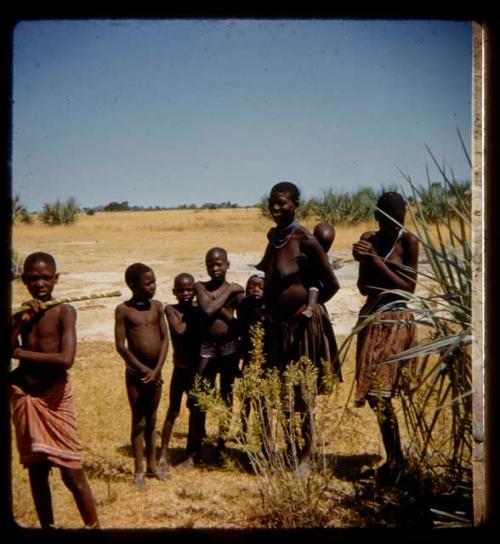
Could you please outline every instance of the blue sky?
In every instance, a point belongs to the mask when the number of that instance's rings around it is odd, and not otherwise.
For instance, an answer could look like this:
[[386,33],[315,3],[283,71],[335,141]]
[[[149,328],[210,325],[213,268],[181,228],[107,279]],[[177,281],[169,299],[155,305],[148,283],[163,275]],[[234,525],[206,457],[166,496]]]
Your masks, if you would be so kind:
[[457,127],[468,145],[471,131],[472,24],[466,21],[337,20],[333,19],[287,20],[139,20],[23,21],[15,28],[13,50],[13,123],[12,190],[31,211],[40,210],[44,203],[75,196],[79,206],[95,206],[122,200],[141,206],[176,206],[182,204],[229,201],[244,205],[255,204],[277,181],[292,180],[302,188],[305,197],[314,196],[329,188],[352,191],[364,186],[405,185],[400,168],[418,182],[425,182],[426,165],[433,166],[425,145],[461,180],[470,179],[469,168],[457,134]]

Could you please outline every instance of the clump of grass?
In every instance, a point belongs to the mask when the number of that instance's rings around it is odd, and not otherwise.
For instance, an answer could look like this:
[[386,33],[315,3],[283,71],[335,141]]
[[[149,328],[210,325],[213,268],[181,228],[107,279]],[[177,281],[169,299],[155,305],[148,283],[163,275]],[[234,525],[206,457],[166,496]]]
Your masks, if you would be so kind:
[[55,203],[45,203],[42,211],[39,216],[41,221],[46,224],[51,226],[58,225],[65,225],[73,223],[78,218],[79,209],[74,198],[72,196],[64,202],[62,202],[58,199]]
[[[443,179],[443,183],[449,196],[445,207],[437,206],[432,210],[432,214],[441,213],[441,223],[437,223],[437,239],[432,236],[427,226],[428,212],[419,201],[417,188],[408,176],[407,180],[414,195],[416,209],[410,213],[417,237],[424,249],[430,267],[426,295],[409,297],[418,323],[430,330],[429,338],[414,349],[413,354],[422,357],[422,375],[418,386],[411,397],[404,399],[403,410],[407,424],[413,435],[413,448],[418,461],[433,473],[440,471],[452,480],[470,479],[472,448],[472,376],[470,344],[472,339],[471,270],[472,257],[470,239],[470,199],[466,190],[439,165],[431,155]],[[438,424],[447,429],[444,438],[437,444]],[[412,352],[407,352],[402,356],[409,357]]]
[[126,481],[130,480],[130,468],[125,460],[117,459],[112,459],[108,456],[102,455],[89,451],[86,455],[86,459],[84,463],[84,469],[87,477],[99,479],[107,481]]
[[26,208],[22,203],[19,195],[15,195],[12,201],[12,222],[19,222],[29,224],[33,223],[33,219],[31,215]]
[[376,198],[375,191],[370,188],[364,188],[353,194],[345,192],[337,192],[331,189],[324,190],[321,198],[312,199],[312,212],[322,221],[336,225],[345,223],[350,224],[357,224],[370,218]]

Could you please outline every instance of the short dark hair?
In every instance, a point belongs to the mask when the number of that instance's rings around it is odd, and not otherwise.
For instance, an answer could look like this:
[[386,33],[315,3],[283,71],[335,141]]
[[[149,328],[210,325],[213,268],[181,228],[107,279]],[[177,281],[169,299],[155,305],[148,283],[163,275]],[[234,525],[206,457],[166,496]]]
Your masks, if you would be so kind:
[[248,286],[251,280],[256,279],[265,280],[265,277],[263,273],[259,272],[251,275],[247,280],[246,285]]
[[142,263],[135,263],[129,266],[128,266],[125,272],[125,280],[126,284],[130,287],[133,285],[137,284],[143,274],[147,272],[152,272],[152,268]]
[[381,210],[393,218],[396,215],[400,215],[405,212],[406,208],[406,203],[403,197],[399,193],[390,191],[382,194],[377,201],[376,206]]
[[174,288],[177,283],[177,282],[182,280],[183,279],[187,279],[192,282],[194,283],[194,278],[192,274],[186,272],[182,272],[175,276],[174,281]]
[[220,253],[224,256],[227,261],[228,259],[227,251],[223,248],[219,247],[214,247],[210,249],[209,249],[206,254],[205,258],[206,260],[209,256],[210,255],[214,253]]
[[23,272],[26,273],[28,269],[36,263],[41,262],[45,263],[49,265],[56,271],[56,264],[55,260],[53,256],[47,253],[43,252],[34,252],[27,256],[23,264]]
[[289,195],[291,200],[298,205],[300,201],[300,195],[301,197],[300,189],[294,183],[286,181],[282,181],[274,185],[271,189],[270,193],[277,192],[287,192]]

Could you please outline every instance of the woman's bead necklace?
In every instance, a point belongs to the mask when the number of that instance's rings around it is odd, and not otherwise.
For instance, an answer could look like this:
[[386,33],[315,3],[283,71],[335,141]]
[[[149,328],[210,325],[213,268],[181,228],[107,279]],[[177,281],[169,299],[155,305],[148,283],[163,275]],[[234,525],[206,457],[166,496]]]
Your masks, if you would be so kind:
[[294,221],[285,227],[280,229],[276,226],[271,232],[271,243],[275,249],[279,249],[285,246],[288,242],[294,233],[300,225],[298,221],[294,219]]

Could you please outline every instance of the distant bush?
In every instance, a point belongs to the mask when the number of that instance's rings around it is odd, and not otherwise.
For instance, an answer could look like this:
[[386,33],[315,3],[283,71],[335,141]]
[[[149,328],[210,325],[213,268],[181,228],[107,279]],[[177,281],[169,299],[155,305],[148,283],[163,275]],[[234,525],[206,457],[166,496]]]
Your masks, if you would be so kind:
[[321,221],[336,225],[341,223],[356,224],[363,221],[369,220],[372,216],[374,205],[376,201],[376,196],[374,190],[366,188],[353,194],[345,192],[335,192],[331,189],[325,190],[322,197],[313,199],[312,206],[313,212]]
[[15,195],[12,201],[12,221],[16,223],[16,221],[29,224],[33,223],[33,217],[28,213],[27,209],[21,202],[19,195]]
[[461,214],[460,210],[466,209],[468,214],[470,214],[471,208],[471,186],[470,182],[458,182],[454,181],[453,183],[442,181],[444,182],[428,182],[427,188],[421,186],[414,189],[416,197],[412,200],[419,203],[419,211],[422,218],[431,223],[442,223],[445,219],[456,218]]
[[58,200],[54,203],[45,203],[42,211],[39,217],[42,222],[49,225],[63,225],[73,223],[77,218],[79,211],[79,209],[74,198],[70,197],[66,202],[61,202]]
[[126,211],[130,210],[128,201],[117,202],[113,201],[104,206],[104,211]]

